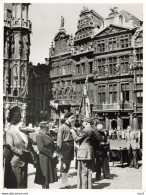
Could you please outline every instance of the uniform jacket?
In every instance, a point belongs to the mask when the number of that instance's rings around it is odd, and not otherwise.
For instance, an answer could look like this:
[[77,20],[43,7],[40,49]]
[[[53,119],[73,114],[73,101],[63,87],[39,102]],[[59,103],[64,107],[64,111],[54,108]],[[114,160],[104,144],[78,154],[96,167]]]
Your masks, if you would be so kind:
[[55,146],[53,141],[51,137],[46,134],[42,132],[41,132],[37,135],[36,140],[37,144],[40,155],[45,156],[51,159],[53,158],[53,154],[55,150]]
[[90,126],[86,126],[80,134],[78,135],[75,133],[73,133],[74,140],[77,142],[79,142],[79,146],[80,144],[77,154],[77,160],[93,160],[94,158],[94,153],[93,144],[95,140],[95,133],[92,127]]
[[60,149],[62,147],[62,143],[65,142],[69,141],[73,141],[73,139],[72,135],[70,131],[70,126],[69,125],[65,123],[66,124],[62,124],[58,131],[57,138],[57,145]]
[[6,142],[9,146],[10,145],[12,151],[14,156],[13,157],[11,161],[11,165],[13,166],[22,167],[26,164],[25,163],[20,157],[22,155],[22,151],[27,149],[28,142],[28,138],[27,135],[21,132],[20,133],[19,127],[20,127],[19,125],[21,124],[16,124],[18,125],[11,125],[10,129],[6,132]]
[[74,142],[72,135],[70,131],[70,125],[69,125],[65,123],[66,124],[62,124],[58,131],[57,138],[57,145],[59,149],[60,147],[60,152],[64,159],[71,160],[73,160],[74,156],[74,145],[73,140]]

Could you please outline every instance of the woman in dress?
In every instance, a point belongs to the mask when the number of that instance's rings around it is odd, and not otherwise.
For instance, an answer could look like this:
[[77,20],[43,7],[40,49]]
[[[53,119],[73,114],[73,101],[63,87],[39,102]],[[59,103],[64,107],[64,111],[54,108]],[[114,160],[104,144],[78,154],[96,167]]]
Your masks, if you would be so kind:
[[42,181],[38,181],[35,183],[42,184],[42,188],[49,188],[49,184],[57,181],[57,174],[56,167],[56,163],[54,159],[58,159],[56,158],[57,156],[55,150],[55,146],[53,140],[50,135],[49,132],[49,126],[46,121],[42,121],[40,124],[40,131],[36,138],[36,140],[39,152],[39,157],[40,167],[42,176],[42,178],[40,174],[40,180]]
[[20,131],[20,127],[22,126],[21,118],[21,114],[20,110],[15,110],[15,111],[11,117],[11,122],[10,120],[11,125],[9,129],[6,133],[6,144],[8,144],[10,146],[13,156],[11,160],[12,172],[13,174],[10,175],[9,179],[12,184],[13,182],[13,186],[10,187],[13,188],[27,188],[27,170],[28,164],[23,157],[24,155],[24,150],[25,152],[27,151],[28,141],[28,135]]

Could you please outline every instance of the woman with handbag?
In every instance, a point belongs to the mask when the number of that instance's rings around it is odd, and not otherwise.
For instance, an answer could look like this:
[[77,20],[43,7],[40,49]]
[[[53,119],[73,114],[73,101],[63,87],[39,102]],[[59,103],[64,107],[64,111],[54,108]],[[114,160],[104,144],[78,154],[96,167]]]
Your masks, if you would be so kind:
[[40,131],[36,138],[36,140],[39,152],[39,164],[37,168],[36,173],[35,183],[41,184],[42,186],[42,188],[49,188],[49,184],[52,183],[57,182],[57,175],[56,164],[58,163],[58,159],[57,154],[55,150],[55,145],[48,130],[49,130],[49,126],[46,121],[42,121],[40,124]]

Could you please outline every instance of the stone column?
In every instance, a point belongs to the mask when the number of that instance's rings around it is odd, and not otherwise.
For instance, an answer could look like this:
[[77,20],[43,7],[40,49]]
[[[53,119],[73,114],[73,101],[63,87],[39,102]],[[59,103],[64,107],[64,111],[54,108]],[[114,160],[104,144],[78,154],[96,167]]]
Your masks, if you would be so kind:
[[132,128],[137,129],[138,129],[138,119],[136,114],[132,115],[134,116],[134,127]]
[[108,114],[105,114],[106,124],[106,128],[109,132],[109,123]]
[[133,129],[133,118],[132,113],[129,113],[130,119],[130,124],[132,127]]
[[120,114],[118,112],[117,119],[117,129],[120,130],[121,128],[121,121]]

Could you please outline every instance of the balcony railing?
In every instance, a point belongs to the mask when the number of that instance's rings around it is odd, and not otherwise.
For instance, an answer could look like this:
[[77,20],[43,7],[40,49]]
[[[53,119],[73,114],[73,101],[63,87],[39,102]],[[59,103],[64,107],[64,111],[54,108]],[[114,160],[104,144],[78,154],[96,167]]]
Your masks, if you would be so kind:
[[94,106],[94,110],[126,110],[133,109],[133,103],[125,103],[121,104],[117,103],[107,104],[109,103],[102,103],[104,104],[96,105]]
[[26,28],[31,30],[32,26],[32,24],[30,20],[26,20],[19,18],[18,19],[12,18],[13,19],[4,18],[4,26],[11,27],[21,27]]

